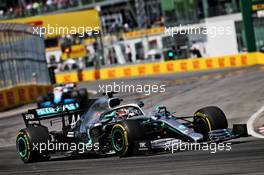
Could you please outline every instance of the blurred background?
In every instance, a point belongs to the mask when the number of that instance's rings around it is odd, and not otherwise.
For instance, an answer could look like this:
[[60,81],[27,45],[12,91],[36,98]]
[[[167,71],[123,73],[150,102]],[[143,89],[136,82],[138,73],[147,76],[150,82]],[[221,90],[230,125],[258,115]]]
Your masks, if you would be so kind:
[[[63,71],[74,70],[92,67],[97,65],[128,64],[138,62],[153,61],[171,59],[180,59],[198,57],[206,57],[219,56],[238,53],[247,51],[245,33],[242,22],[241,5],[240,0],[130,0],[2,0],[0,3],[0,19],[5,20],[9,19],[23,18],[19,22],[40,26],[44,25],[43,20],[47,23],[51,23],[55,21],[60,25],[58,18],[64,18],[57,15],[75,12],[79,12],[96,9],[98,11],[100,28],[100,35],[95,36],[92,33],[81,37],[71,35],[55,36],[45,36],[45,51],[47,62],[56,66],[57,71]],[[178,34],[172,37],[164,32],[164,27],[175,26],[185,26],[189,25],[200,28],[216,26],[229,27],[231,35],[222,36],[212,36],[204,34]],[[256,13],[253,23],[254,23],[257,50],[261,50],[264,44],[264,30],[263,13]],[[93,16],[85,15],[80,18],[67,18],[69,27],[74,21],[79,20],[79,26],[89,26]]]

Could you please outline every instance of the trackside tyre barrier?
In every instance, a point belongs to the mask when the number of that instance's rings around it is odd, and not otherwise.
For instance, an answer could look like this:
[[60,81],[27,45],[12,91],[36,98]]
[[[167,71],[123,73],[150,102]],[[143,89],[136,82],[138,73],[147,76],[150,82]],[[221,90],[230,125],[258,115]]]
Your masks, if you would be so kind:
[[219,69],[226,68],[233,68],[249,66],[260,64],[264,64],[264,53],[254,52],[256,53],[244,53],[242,54],[225,56],[209,58],[189,59],[176,60],[172,61],[161,62],[141,64],[118,66],[103,68],[99,70],[90,69],[84,70],[80,73],[72,72],[56,73],[56,82],[60,83],[79,82],[80,80],[85,81],[103,80],[112,79],[134,77],[163,74],[179,73],[184,72],[199,71]]
[[1,111],[15,107],[21,105],[33,102],[35,102],[39,96],[46,95],[51,89],[51,85],[39,85],[34,84],[30,85],[19,85],[14,87],[2,89],[0,89],[0,111]]

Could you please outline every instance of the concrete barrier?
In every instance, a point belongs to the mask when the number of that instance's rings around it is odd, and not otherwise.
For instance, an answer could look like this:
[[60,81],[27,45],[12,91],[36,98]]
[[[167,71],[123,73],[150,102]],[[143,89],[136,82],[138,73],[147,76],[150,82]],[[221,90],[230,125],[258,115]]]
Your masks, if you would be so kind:
[[186,59],[171,61],[151,63],[140,64],[115,66],[115,67],[102,68],[99,70],[90,69],[92,70],[84,70],[81,72],[56,73],[56,79],[57,83],[64,83],[84,81],[93,81],[98,79],[103,80],[121,78],[144,76],[152,75],[165,74],[177,73],[184,72],[198,71],[218,69],[227,68],[237,67],[250,66],[258,64],[264,64],[264,54],[257,52],[255,53],[247,53],[217,57],[208,58],[190,59]]

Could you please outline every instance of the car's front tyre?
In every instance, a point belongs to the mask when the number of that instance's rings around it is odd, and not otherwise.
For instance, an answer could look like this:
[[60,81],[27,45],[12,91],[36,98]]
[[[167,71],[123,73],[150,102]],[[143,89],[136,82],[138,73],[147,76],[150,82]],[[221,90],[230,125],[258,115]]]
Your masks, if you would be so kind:
[[135,141],[140,140],[144,140],[146,133],[145,129],[138,120],[125,120],[123,121],[118,123],[113,126],[111,133],[111,142],[112,148],[116,153],[119,157],[123,157],[130,156],[133,154],[133,149],[135,145]]
[[210,106],[208,107],[202,108],[195,112],[193,120],[193,124],[194,128],[195,131],[204,135],[204,140],[208,140],[208,132],[212,131],[213,130],[223,129],[227,129],[228,125],[228,123],[226,117],[224,113],[219,107],[214,106]]

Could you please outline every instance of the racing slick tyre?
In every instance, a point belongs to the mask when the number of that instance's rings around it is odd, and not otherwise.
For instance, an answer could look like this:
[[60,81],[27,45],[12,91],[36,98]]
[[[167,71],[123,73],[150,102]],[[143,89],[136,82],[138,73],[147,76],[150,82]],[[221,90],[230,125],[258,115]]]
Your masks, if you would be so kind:
[[225,115],[223,111],[219,108],[215,106],[209,106],[211,107],[206,107],[198,110],[198,111],[195,112],[194,117],[193,123],[195,131],[204,135],[206,141],[207,139],[208,141],[208,132],[214,130],[221,129],[225,129],[228,127],[228,123]]
[[37,98],[37,102],[41,103],[42,102],[46,100],[45,96],[40,96],[38,97]]
[[119,157],[125,157],[133,155],[134,141],[139,140],[144,140],[146,131],[144,127],[136,120],[125,120],[123,121],[118,123],[113,126],[111,133],[111,144],[112,148],[116,153]]
[[48,130],[46,127],[42,126],[34,126],[26,128],[20,130],[17,135],[16,142],[16,146],[18,155],[21,160],[25,163],[35,162],[45,160],[49,158],[49,157],[46,151],[45,151],[41,153],[39,149],[38,151],[37,148],[40,149],[40,143],[44,143],[47,147],[47,141],[50,139]]
[[81,100],[82,99],[86,99],[88,96],[87,90],[85,89],[82,89],[78,90]]
[[38,97],[37,98],[37,104],[38,108],[41,108],[42,107],[42,103],[48,99],[46,96],[40,96]]
[[76,99],[80,96],[79,95],[78,91],[74,90],[75,91],[70,92],[70,98]]

